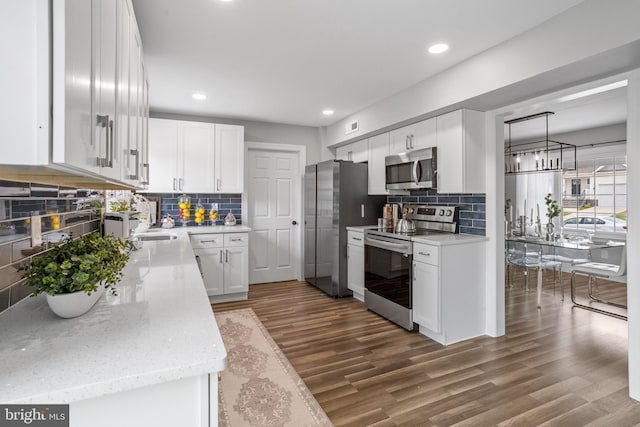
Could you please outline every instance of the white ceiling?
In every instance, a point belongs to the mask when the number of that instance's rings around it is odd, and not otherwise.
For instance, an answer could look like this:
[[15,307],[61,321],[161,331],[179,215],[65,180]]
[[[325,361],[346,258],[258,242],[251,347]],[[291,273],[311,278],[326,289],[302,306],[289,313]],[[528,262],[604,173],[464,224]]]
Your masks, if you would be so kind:
[[[152,111],[254,120],[314,126],[328,125],[533,27],[580,2],[580,0],[322,0],[235,0],[227,3],[217,0],[133,0],[142,38],[150,84],[150,103]],[[451,50],[437,56],[426,54],[427,46],[437,42],[448,42]],[[207,101],[196,101],[190,96],[196,92],[207,94]],[[335,109],[335,116],[323,117],[321,111],[327,108]]]
[[[627,86],[562,102],[552,102],[547,105],[539,106],[527,112],[504,118],[508,120],[548,111],[555,113],[549,116],[549,138],[553,139],[554,135],[626,122],[627,112]],[[511,133],[512,141],[530,140],[540,138],[544,139],[546,126],[544,117],[511,124]],[[507,137],[507,131],[508,127],[505,127],[505,137]]]

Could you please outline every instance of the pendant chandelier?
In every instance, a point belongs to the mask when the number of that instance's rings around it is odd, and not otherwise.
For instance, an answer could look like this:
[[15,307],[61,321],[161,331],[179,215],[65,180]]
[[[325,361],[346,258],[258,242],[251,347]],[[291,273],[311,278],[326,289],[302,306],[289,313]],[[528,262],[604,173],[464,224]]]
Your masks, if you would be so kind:
[[[540,172],[558,170],[576,170],[576,145],[565,143],[549,139],[549,116],[556,114],[550,111],[547,111],[531,115],[506,121],[505,122],[508,126],[508,140],[505,146],[505,173],[509,174],[514,173],[521,173]],[[545,140],[530,141],[519,143],[512,143],[511,132],[511,126],[517,123],[540,118],[545,118]]]

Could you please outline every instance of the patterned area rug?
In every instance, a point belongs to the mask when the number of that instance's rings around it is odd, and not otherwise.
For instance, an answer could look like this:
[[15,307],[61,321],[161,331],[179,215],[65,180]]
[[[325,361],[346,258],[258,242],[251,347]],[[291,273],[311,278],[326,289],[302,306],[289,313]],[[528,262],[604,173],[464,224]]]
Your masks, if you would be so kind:
[[219,384],[219,425],[223,427],[258,426],[296,426],[332,426],[331,422],[287,359],[269,334],[252,309],[240,309],[215,314],[228,354],[228,366],[221,374],[221,380]]

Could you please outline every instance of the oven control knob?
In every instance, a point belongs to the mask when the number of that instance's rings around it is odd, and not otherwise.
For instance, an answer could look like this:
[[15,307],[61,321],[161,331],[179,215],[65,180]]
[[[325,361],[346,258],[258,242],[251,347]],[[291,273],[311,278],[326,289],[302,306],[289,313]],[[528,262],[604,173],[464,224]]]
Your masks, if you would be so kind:
[[454,212],[450,209],[449,208],[446,212],[447,217],[448,216],[451,216],[453,213]]
[[438,214],[440,215],[438,216],[443,216],[445,214],[444,209],[440,209]]

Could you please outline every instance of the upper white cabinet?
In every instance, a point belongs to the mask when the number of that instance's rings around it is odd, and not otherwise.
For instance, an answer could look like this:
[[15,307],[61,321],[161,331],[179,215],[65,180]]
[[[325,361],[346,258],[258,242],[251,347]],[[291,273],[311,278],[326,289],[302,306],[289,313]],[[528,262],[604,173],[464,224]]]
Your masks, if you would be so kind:
[[368,144],[369,148],[368,153],[368,195],[384,195],[388,194],[385,184],[385,157],[390,154],[390,135],[388,132],[383,134],[377,135],[368,139]]
[[356,163],[368,162],[368,143],[366,139],[362,140],[336,148],[336,159],[339,160],[352,161]]
[[484,113],[470,110],[458,110],[437,117],[437,189],[439,193],[481,193],[485,191],[485,174]]
[[148,191],[158,192],[241,193],[243,185],[244,157],[244,128],[240,126],[159,119],[149,119],[149,161],[151,165],[149,179]]
[[436,146],[437,142],[436,135],[436,119],[432,118],[407,126],[394,130],[390,132],[390,154],[396,154],[404,152]]
[[[130,120],[131,82],[130,65],[132,58],[137,61],[135,67],[142,68],[141,43],[138,58],[133,58],[130,49],[132,41],[130,34],[138,31],[130,0],[71,0],[47,2],[38,0],[23,0],[10,3],[4,8],[0,23],[4,30],[13,35],[11,43],[2,44],[3,57],[14,58],[13,66],[0,69],[0,77],[14,88],[4,93],[4,100],[0,112],[3,117],[3,131],[7,137],[1,140],[0,176],[44,182],[84,185],[105,184],[139,186],[140,180],[130,181],[123,172],[124,155],[129,144]],[[141,103],[139,110],[144,115],[147,110]],[[20,144],[20,150],[11,149],[16,142]]]
[[231,125],[215,124],[215,193],[242,193],[244,184],[244,127],[240,126]]

